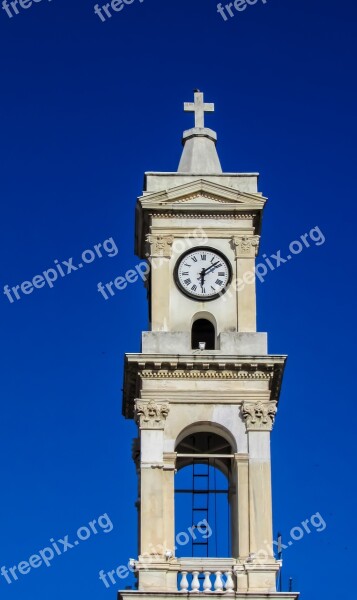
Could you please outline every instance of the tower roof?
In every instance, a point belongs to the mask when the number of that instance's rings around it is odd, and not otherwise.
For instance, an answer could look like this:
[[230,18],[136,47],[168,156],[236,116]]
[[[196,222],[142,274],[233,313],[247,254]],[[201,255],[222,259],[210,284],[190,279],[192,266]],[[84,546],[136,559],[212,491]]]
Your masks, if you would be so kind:
[[205,112],[214,112],[214,104],[204,102],[204,94],[198,90],[194,90],[194,103],[184,103],[184,110],[187,112],[194,112],[195,116],[195,127],[184,132],[182,141],[184,147],[178,169],[178,173],[203,174],[217,174],[222,173],[222,169],[216,148],[217,136],[216,132],[204,126],[204,116]]

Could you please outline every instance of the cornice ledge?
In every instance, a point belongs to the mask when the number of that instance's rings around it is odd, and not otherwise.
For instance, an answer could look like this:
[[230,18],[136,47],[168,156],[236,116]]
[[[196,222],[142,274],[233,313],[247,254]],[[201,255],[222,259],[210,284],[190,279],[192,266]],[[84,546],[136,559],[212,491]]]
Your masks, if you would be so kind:
[[[196,354],[178,355],[156,354],[125,354],[125,369],[123,403],[123,415],[127,418],[135,418],[135,400],[139,397],[143,379],[214,379],[219,380],[230,379],[251,381],[258,380],[265,380],[269,382],[270,398],[272,402],[278,403],[283,375],[287,358],[285,355],[274,355],[235,357],[231,355],[213,354],[207,350]],[[164,424],[162,422],[158,427],[163,428]],[[155,427],[151,423],[151,428]]]
[[277,366],[284,366],[287,359],[287,355],[257,355],[253,356],[247,355],[237,356],[230,354],[223,354],[217,351],[194,351],[198,353],[184,354],[166,354],[160,353],[154,354],[128,353],[125,355],[127,364],[136,364],[139,369],[148,368],[152,368],[156,370],[164,368],[169,370],[201,368],[205,365],[209,364],[209,368],[216,368],[220,370],[227,368],[242,369],[250,365],[252,369],[256,369],[262,366],[272,369]]

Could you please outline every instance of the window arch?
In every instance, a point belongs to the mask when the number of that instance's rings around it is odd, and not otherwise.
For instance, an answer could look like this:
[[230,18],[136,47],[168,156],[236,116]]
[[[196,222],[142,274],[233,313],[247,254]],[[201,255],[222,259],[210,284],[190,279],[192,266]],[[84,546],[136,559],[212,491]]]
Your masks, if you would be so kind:
[[185,436],[178,444],[176,448],[177,456],[177,473],[175,477],[175,493],[176,555],[183,557],[224,557],[231,556],[230,522],[230,503],[232,490],[231,479],[231,464],[232,448],[228,441],[216,433],[201,431]]

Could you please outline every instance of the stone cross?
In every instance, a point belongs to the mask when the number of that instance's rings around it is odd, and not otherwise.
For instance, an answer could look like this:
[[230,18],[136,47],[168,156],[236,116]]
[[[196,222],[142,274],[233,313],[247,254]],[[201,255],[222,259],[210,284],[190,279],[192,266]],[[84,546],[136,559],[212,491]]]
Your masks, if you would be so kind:
[[194,93],[194,102],[184,102],[184,112],[195,112],[195,128],[204,128],[204,112],[214,112],[214,103],[204,103],[204,94],[197,89]]

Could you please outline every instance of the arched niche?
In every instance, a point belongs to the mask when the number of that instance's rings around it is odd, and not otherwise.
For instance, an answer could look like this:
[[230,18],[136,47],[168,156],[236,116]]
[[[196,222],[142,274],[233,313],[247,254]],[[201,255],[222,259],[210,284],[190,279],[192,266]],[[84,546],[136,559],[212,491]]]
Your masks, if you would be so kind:
[[198,313],[193,317],[191,325],[191,345],[192,349],[199,349],[201,343],[205,343],[205,350],[214,350],[217,346],[217,326],[216,321],[212,314],[205,311],[203,311]]

